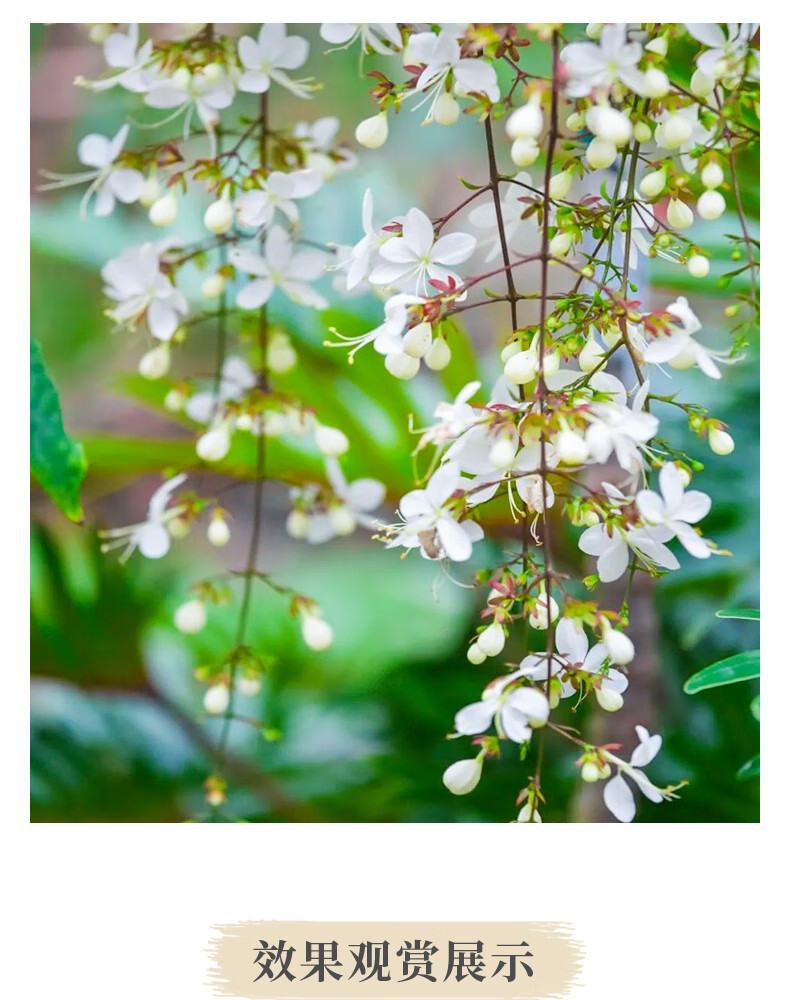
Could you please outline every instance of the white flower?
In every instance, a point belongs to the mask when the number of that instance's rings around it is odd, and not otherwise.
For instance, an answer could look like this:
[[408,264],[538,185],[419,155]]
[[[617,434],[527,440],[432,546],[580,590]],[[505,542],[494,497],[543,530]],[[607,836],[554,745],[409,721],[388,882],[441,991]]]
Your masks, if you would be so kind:
[[[504,196],[501,200],[501,210],[507,246],[510,251],[518,255],[528,255],[537,249],[539,237],[536,213],[526,219],[521,219],[527,207],[524,200],[530,193],[521,184],[531,186],[532,182],[529,174],[521,170],[512,180],[521,182],[508,184]],[[469,223],[477,228],[490,231],[492,235],[481,241],[481,246],[490,245],[490,249],[485,259],[487,263],[501,256],[501,243],[498,232],[498,223],[494,201],[488,201],[475,207],[469,212],[468,219]]]
[[[656,143],[663,148],[669,149],[679,154],[684,169],[696,173],[698,169],[697,161],[689,155],[696,146],[719,147],[723,140],[713,141],[716,128],[708,129],[699,121],[699,105],[694,103],[686,107],[679,108],[674,111],[664,110],[658,117],[654,135]],[[677,146],[677,133],[665,135],[666,123],[672,120],[677,128],[678,119],[685,119],[688,138]]]
[[346,48],[351,45],[356,39],[360,39],[363,51],[371,51],[383,55],[393,54],[402,48],[402,40],[397,24],[389,23],[368,24],[364,23],[322,23],[320,29],[321,38],[333,45]]
[[657,432],[659,424],[658,418],[642,410],[651,384],[646,380],[635,395],[631,409],[616,403],[592,403],[589,412],[591,421],[584,437],[592,459],[595,463],[604,464],[614,450],[619,465],[626,472],[634,474],[642,469],[640,446],[646,444]]
[[111,529],[99,533],[101,538],[111,539],[108,543],[102,546],[103,552],[126,544],[121,560],[125,562],[136,548],[145,558],[156,559],[161,558],[169,551],[171,536],[165,524],[179,512],[179,507],[166,509],[173,493],[188,477],[182,473],[171,478],[158,488],[150,498],[146,520],[141,523],[121,528]]
[[545,695],[536,688],[521,686],[505,692],[505,688],[514,680],[511,674],[493,682],[483,693],[482,700],[464,707],[455,715],[455,725],[457,732],[463,735],[475,735],[485,732],[496,719],[497,733],[518,744],[531,740],[532,728],[544,726],[549,716],[549,702]]
[[[751,40],[759,28],[759,23],[728,23],[726,31],[717,23],[686,23],[685,27],[694,38],[711,48],[697,56],[697,68],[714,79],[723,79],[727,85],[735,85],[744,74],[744,61],[749,53]],[[746,79],[759,80],[759,50],[753,50],[753,62],[748,68]]]
[[222,403],[242,399],[256,383],[256,377],[245,360],[239,357],[229,356],[224,360],[219,384],[208,390],[196,393],[188,399],[185,405],[185,413],[197,423],[208,424],[221,415]]
[[104,293],[118,303],[108,314],[118,323],[136,322],[145,314],[149,329],[154,336],[161,340],[170,340],[178,325],[180,316],[187,313],[187,304],[183,295],[160,269],[162,244],[145,243],[128,249],[105,265],[101,272],[105,284]]
[[482,384],[478,381],[468,383],[462,388],[452,402],[440,401],[434,411],[434,416],[438,422],[424,432],[420,440],[420,448],[429,443],[441,446],[455,439],[479,419],[479,412],[467,402],[480,388]]
[[411,208],[406,214],[402,227],[402,235],[388,240],[381,246],[379,252],[385,262],[374,268],[369,280],[374,284],[398,286],[402,291],[425,295],[430,295],[429,281],[439,281],[446,284],[451,277],[458,286],[462,280],[446,266],[459,264],[469,259],[474,251],[477,240],[471,235],[458,233],[442,236],[435,241],[434,227],[427,215],[417,208]]
[[257,41],[248,35],[239,38],[238,49],[239,58],[245,71],[239,79],[238,86],[241,91],[253,93],[265,93],[273,81],[288,89],[299,97],[309,97],[308,88],[301,82],[292,80],[283,70],[296,70],[306,62],[309,52],[309,44],[304,38],[297,36],[287,36],[285,23],[266,23],[261,26]]
[[624,778],[624,774],[631,778],[639,789],[650,801],[658,803],[673,796],[671,790],[663,790],[656,787],[644,774],[641,769],[653,760],[661,748],[662,738],[658,735],[652,735],[643,727],[639,725],[635,727],[639,742],[627,763],[606,750],[601,751],[603,758],[618,767],[618,773],[608,781],[604,788],[603,796],[605,805],[620,822],[629,822],[635,817],[636,807],[633,792]]
[[667,362],[674,368],[688,368],[695,364],[710,378],[721,379],[721,373],[715,361],[725,362],[729,360],[726,352],[715,352],[701,345],[694,339],[694,335],[702,328],[700,321],[691,309],[685,297],[680,297],[665,310],[680,322],[672,323],[670,334],[659,336],[649,342],[642,351],[643,359],[649,363],[659,364]]
[[187,113],[184,125],[184,135],[188,136],[193,110],[197,111],[200,120],[213,139],[215,128],[219,121],[219,111],[231,106],[234,95],[234,86],[232,80],[221,70],[219,75],[206,73],[202,68],[191,72],[182,66],[170,76],[161,76],[152,84],[144,100],[148,106],[160,109],[177,109],[176,115],[185,109]]
[[712,550],[710,544],[699,536],[691,526],[706,516],[711,506],[711,501],[707,494],[697,490],[685,491],[678,467],[673,463],[666,463],[659,473],[660,495],[650,490],[640,490],[636,497],[636,505],[645,522],[653,526],[661,526],[671,532],[670,537],[676,537],[687,551],[697,558],[709,558]]
[[381,233],[373,226],[373,199],[371,190],[367,188],[363,197],[362,214],[363,237],[351,248],[350,257],[347,273],[346,286],[349,291],[354,289],[363,280],[368,277],[371,264],[371,257],[378,249],[380,244],[391,237],[391,233]]
[[561,51],[560,58],[567,69],[569,78],[565,88],[568,97],[586,97],[595,88],[609,88],[618,81],[639,94],[642,82],[642,75],[636,66],[642,56],[642,46],[637,42],[628,42],[626,35],[627,24],[623,23],[605,24],[600,33],[599,42],[578,42],[569,44]]
[[349,169],[357,163],[357,156],[347,148],[337,146],[336,139],[340,124],[339,119],[333,116],[325,116],[312,122],[297,122],[293,128],[293,136],[300,144],[306,156],[306,168],[320,171],[325,180],[336,174],[337,169]]
[[305,249],[294,252],[293,244],[284,229],[275,224],[270,230],[266,238],[263,256],[249,249],[234,247],[230,254],[231,263],[238,269],[254,276],[254,280],[248,283],[237,295],[236,304],[243,309],[258,309],[269,300],[277,286],[294,302],[317,309],[324,309],[327,301],[307,283],[318,278],[324,270],[325,254],[313,249]]
[[472,551],[472,543],[483,538],[483,532],[479,525],[469,520],[459,523],[453,513],[444,505],[456,491],[466,485],[456,464],[447,463],[434,472],[424,489],[413,490],[405,495],[400,502],[398,511],[403,523],[397,526],[386,547],[402,546],[408,549],[419,547],[423,556],[433,560],[446,557],[454,561],[464,561],[470,558]]
[[299,220],[299,212],[293,201],[311,196],[319,190],[324,179],[317,170],[298,170],[290,173],[274,171],[264,180],[259,181],[259,187],[244,193],[235,203],[235,209],[240,225],[249,228],[269,227],[277,210],[281,211],[292,224],[297,224]]
[[[377,353],[384,355],[398,355],[403,353],[403,332],[409,317],[409,307],[425,302],[420,297],[406,294],[398,294],[387,300],[384,307],[385,315],[384,322],[372,330],[358,336],[347,336],[333,328],[331,332],[337,337],[337,341],[326,342],[326,346],[341,347],[351,347],[348,358],[352,360],[357,351],[371,342]],[[419,359],[412,359],[416,364],[419,368]]]
[[327,458],[325,462],[327,477],[337,498],[343,501],[343,506],[350,514],[356,523],[372,530],[380,523],[369,514],[380,506],[385,496],[385,487],[383,483],[373,478],[361,478],[348,483],[336,458]]
[[[579,547],[582,552],[597,557],[596,571],[601,581],[605,583],[619,579],[627,570],[631,552],[648,568],[654,566],[672,570],[679,568],[679,563],[674,555],[664,543],[673,537],[672,530],[663,526],[626,527],[598,524],[586,529],[579,538]],[[607,484],[607,492],[620,492]]]
[[92,181],[82,200],[80,210],[83,217],[91,197],[97,193],[93,214],[101,217],[109,215],[114,210],[116,199],[127,204],[137,201],[143,190],[144,178],[140,171],[114,165],[121,153],[129,131],[129,125],[124,125],[111,140],[99,134],[91,134],[82,138],[77,149],[77,156],[81,163],[93,169],[86,172],[72,175],[65,175],[44,171],[43,175],[52,182],[41,186],[41,190],[52,190],[79,184],[88,181]]
[[458,39],[452,31],[443,30],[437,35],[432,32],[417,33],[409,39],[408,58],[411,63],[426,64],[415,86],[415,92],[429,92],[428,101],[433,97],[426,121],[433,120],[434,104],[445,91],[445,81],[452,74],[456,94],[483,94],[492,102],[499,101],[500,94],[494,67],[484,59],[463,57]]
[[131,92],[142,92],[146,90],[155,71],[146,69],[153,51],[153,42],[150,38],[138,48],[139,34],[139,24],[132,23],[125,34],[121,32],[113,32],[105,40],[103,44],[104,55],[108,66],[120,71],[110,76],[97,81],[88,81],[80,77],[74,82],[95,91],[103,91],[118,85]]

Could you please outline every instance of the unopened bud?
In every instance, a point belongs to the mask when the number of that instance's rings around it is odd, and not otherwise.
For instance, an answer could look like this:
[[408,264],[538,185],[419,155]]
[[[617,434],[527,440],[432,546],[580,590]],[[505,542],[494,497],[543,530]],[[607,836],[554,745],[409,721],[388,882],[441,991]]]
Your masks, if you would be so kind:
[[207,530],[207,537],[210,544],[217,547],[221,547],[227,544],[230,538],[230,528],[223,516],[219,514],[215,514],[212,518]]
[[449,365],[452,356],[450,348],[446,340],[442,337],[437,337],[433,342],[424,359],[426,366],[433,371],[439,371],[443,370]]
[[208,714],[215,715],[222,715],[228,710],[230,703],[230,691],[226,684],[217,684],[208,688],[204,695],[203,702],[204,709]]
[[588,145],[584,155],[587,163],[593,169],[603,169],[607,168],[613,164],[617,157],[617,149],[614,143],[601,138],[596,137]]
[[487,657],[477,642],[473,642],[467,649],[467,660],[474,665],[480,665],[485,661]]
[[174,622],[178,630],[185,634],[194,634],[199,632],[205,627],[207,620],[207,611],[203,602],[198,599],[193,599],[179,606],[174,614]]
[[358,143],[367,148],[374,149],[381,148],[388,138],[388,124],[386,112],[382,112],[360,122],[355,131],[355,137]]
[[482,760],[475,758],[455,762],[445,770],[442,779],[444,785],[453,795],[462,795],[470,793],[479,783],[482,773]]
[[437,98],[433,108],[433,120],[441,125],[448,126],[455,124],[459,118],[460,112],[460,106],[456,100],[448,92],[444,92]]
[[218,298],[221,296],[225,288],[226,280],[222,274],[214,274],[205,278],[201,285],[201,293],[203,297],[211,299]]
[[198,440],[196,446],[197,455],[204,461],[209,462],[219,461],[227,455],[231,444],[231,436],[227,426],[223,424],[204,433]]
[[703,185],[707,188],[718,188],[724,181],[724,172],[718,163],[714,162],[709,162],[702,170],[700,177]]
[[168,372],[170,365],[170,345],[167,343],[161,343],[144,354],[140,360],[138,370],[141,376],[149,380],[155,380],[163,377]]
[[302,636],[307,646],[314,651],[323,651],[332,644],[334,636],[331,626],[323,619],[313,614],[304,614],[302,622]]
[[169,226],[176,218],[178,211],[178,205],[176,197],[171,191],[156,200],[150,208],[148,215],[150,222],[155,225],[161,227]]
[[521,167],[527,167],[535,163],[540,154],[540,148],[537,142],[534,138],[518,138],[512,144],[510,152],[511,158],[515,165]]
[[427,354],[433,341],[432,327],[430,323],[426,322],[422,322],[407,331],[404,336],[403,341],[403,351],[408,355],[415,358],[422,358]]
[[690,227],[694,220],[694,215],[692,209],[683,202],[675,198],[670,199],[667,211],[667,220],[672,227],[676,229],[684,229]]
[[709,189],[704,192],[697,201],[697,211],[701,218],[710,221],[717,219],[723,214],[726,209],[726,202],[722,194],[716,190]]
[[390,374],[401,380],[409,380],[417,375],[420,367],[420,359],[412,356],[403,352],[396,352],[385,355],[385,367]]
[[662,168],[645,174],[640,182],[639,187],[640,193],[647,198],[654,198],[661,194],[666,184],[666,168]]
[[595,691],[596,700],[602,709],[609,712],[615,712],[621,709],[624,703],[622,695],[610,688],[596,688]]
[[234,219],[233,207],[230,202],[229,198],[223,197],[209,205],[204,214],[203,221],[205,226],[209,231],[218,235],[225,233],[232,227]]
[[506,638],[503,626],[495,621],[478,635],[476,642],[480,651],[484,653],[486,657],[493,657],[499,655],[502,651],[505,644]]
[[734,440],[730,434],[725,431],[718,428],[711,428],[708,435],[708,442],[711,449],[716,455],[728,455],[733,452],[735,445]]

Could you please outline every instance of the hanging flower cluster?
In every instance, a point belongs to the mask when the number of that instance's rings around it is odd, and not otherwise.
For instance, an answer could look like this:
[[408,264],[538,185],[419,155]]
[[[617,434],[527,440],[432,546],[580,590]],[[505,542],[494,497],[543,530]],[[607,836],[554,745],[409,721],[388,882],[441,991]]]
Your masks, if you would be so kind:
[[[737,359],[758,317],[756,242],[748,232],[739,194],[736,157],[759,138],[757,24],[590,24],[586,40],[567,42],[562,24],[498,25],[400,25],[400,39],[385,25],[364,25],[362,43],[399,64],[389,75],[376,69],[371,96],[379,111],[356,127],[358,142],[375,150],[387,140],[391,114],[422,109],[422,124],[454,125],[463,113],[478,120],[487,177],[463,181],[472,192],[442,218],[432,220],[417,206],[390,220],[376,219],[371,191],[362,205],[362,237],[343,257],[347,291],[366,284],[384,300],[382,324],[354,339],[337,330],[331,346],[346,346],[351,356],[370,343],[394,378],[411,379],[425,366],[438,371],[449,363],[459,313],[500,303],[510,310],[510,332],[501,350],[501,373],[488,390],[476,381],[436,409],[434,425],[421,430],[416,453],[428,455],[426,479],[398,503],[398,521],[383,531],[387,546],[418,550],[423,558],[456,564],[469,560],[503,500],[521,530],[521,547],[475,575],[489,593],[467,655],[473,666],[518,652],[518,662],[498,665],[480,700],[457,711],[454,736],[472,736],[478,754],[448,767],[443,782],[454,795],[470,793],[505,740],[517,744],[532,773],[516,798],[519,821],[540,822],[542,745],[547,728],[577,746],[580,779],[603,783],[605,804],[621,822],[634,818],[633,785],[654,802],[672,798],[678,786],[659,789],[641,771],[659,751],[662,739],[637,726],[639,744],[628,762],[551,718],[562,699],[594,699],[605,713],[622,708],[637,650],[628,634],[628,591],[635,573],[655,576],[680,569],[677,545],[698,560],[722,553],[700,526],[712,505],[706,493],[687,487],[702,466],[661,436],[661,407],[679,406],[716,455],[730,454],[735,445],[724,424],[693,403],[652,392],[656,370],[698,368],[712,380]],[[752,290],[726,308],[728,318],[743,312],[730,345],[712,345],[687,298],[644,305],[635,278],[640,256],[661,256],[701,279],[710,269],[704,226],[686,235],[694,220],[713,222],[729,208],[738,218],[731,257],[747,261],[726,278],[747,272]],[[595,561],[595,572],[576,584],[554,565],[552,535],[561,516],[578,529],[577,547]],[[601,606],[584,591],[622,580],[623,602],[616,610]],[[539,40],[550,48],[550,75],[535,74],[527,47]],[[495,151],[502,120],[514,170],[499,167]],[[688,77],[675,76],[671,55],[696,52]],[[352,37],[351,26],[323,25],[324,38]],[[606,466],[605,482],[587,474],[592,466]],[[485,270],[473,263],[484,251]]]

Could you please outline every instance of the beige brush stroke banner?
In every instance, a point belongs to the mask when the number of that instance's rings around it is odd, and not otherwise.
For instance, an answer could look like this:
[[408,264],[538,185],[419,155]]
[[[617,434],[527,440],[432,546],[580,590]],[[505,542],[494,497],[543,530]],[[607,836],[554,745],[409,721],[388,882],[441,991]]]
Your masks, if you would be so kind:
[[[336,922],[253,921],[215,926],[218,936],[210,941],[209,984],[216,996],[262,1000],[527,1000],[531,998],[561,1000],[577,982],[584,954],[583,945],[572,937],[573,926],[559,922],[414,922]],[[361,942],[389,942],[389,981],[363,980],[360,974],[349,980],[355,964],[350,948],[357,950]],[[483,942],[484,978],[482,982],[467,976],[458,982],[454,974],[444,981],[447,972],[450,940],[457,943]],[[416,938],[431,941],[439,950],[432,958],[435,983],[420,977],[402,982],[402,958],[395,953],[408,941],[413,943]],[[289,970],[296,977],[292,982],[283,975],[274,982],[264,975],[255,983],[262,967],[255,964],[260,940],[275,944],[282,939],[295,950]],[[320,983],[316,975],[303,979],[312,966],[305,964],[307,942],[337,942],[340,980],[328,976]],[[508,960],[498,976],[492,976],[501,959],[493,957],[497,952],[514,953],[527,950],[501,947],[526,942],[531,956],[524,959],[534,973],[529,977],[518,962],[514,982],[507,982]]]

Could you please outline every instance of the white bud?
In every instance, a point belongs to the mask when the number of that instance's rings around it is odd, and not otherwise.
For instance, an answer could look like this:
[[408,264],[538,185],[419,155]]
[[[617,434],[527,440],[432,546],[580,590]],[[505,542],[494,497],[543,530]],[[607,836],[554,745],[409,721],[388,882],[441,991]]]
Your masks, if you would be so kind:
[[586,527],[590,527],[600,523],[600,517],[595,511],[590,509],[585,512],[582,518],[582,522]]
[[297,363],[298,357],[288,336],[282,332],[272,336],[267,346],[266,355],[266,363],[268,368],[276,374],[284,374],[293,369]]
[[228,710],[230,703],[230,692],[228,687],[224,684],[217,684],[208,688],[204,695],[203,702],[204,709],[208,714],[215,715],[219,715],[223,714]]
[[178,204],[175,196],[171,191],[156,200],[150,208],[148,215],[150,222],[155,225],[161,227],[169,226],[176,218],[178,211]]
[[228,198],[223,197],[209,205],[204,214],[203,221],[206,228],[213,233],[218,235],[227,232],[233,224],[234,219],[233,208]]
[[655,67],[651,67],[645,71],[642,82],[642,91],[645,96],[651,98],[660,98],[665,96],[670,90],[670,82],[665,72]]
[[228,524],[221,515],[215,515],[212,519],[207,530],[207,537],[210,544],[217,547],[221,547],[227,544],[230,538],[230,529]]
[[639,184],[639,190],[642,195],[647,198],[654,198],[661,194],[665,187],[667,178],[666,169],[662,168],[645,174]]
[[500,354],[501,362],[506,363],[511,358],[520,352],[521,348],[519,341],[509,341],[501,351]]
[[169,390],[164,399],[163,404],[168,411],[174,413],[180,412],[183,407],[185,400],[185,394],[182,389],[174,388]]
[[677,466],[680,480],[683,487],[685,489],[688,487],[691,481],[691,474],[687,468],[681,466]]
[[421,358],[425,356],[429,350],[433,340],[432,327],[430,323],[426,322],[422,322],[407,331],[403,338],[403,351],[408,355],[415,358]]
[[399,379],[404,380],[408,380],[416,376],[420,367],[420,359],[402,352],[396,352],[387,355],[385,358],[385,367],[390,374]]
[[553,256],[562,258],[568,254],[572,246],[573,242],[571,234],[566,232],[559,232],[550,240],[549,247],[549,253]]
[[172,84],[179,89],[186,90],[190,85],[192,79],[192,75],[189,69],[185,66],[181,66],[173,72],[171,79]]
[[484,653],[486,657],[493,657],[499,655],[502,651],[504,647],[506,639],[505,633],[502,625],[495,621],[479,634],[476,641],[479,650]]
[[256,677],[251,677],[239,676],[235,682],[235,686],[239,693],[246,697],[255,697],[261,692],[262,686],[260,678]]
[[424,359],[426,366],[433,371],[439,371],[443,370],[449,365],[452,356],[450,347],[446,340],[442,337],[437,337],[433,342]]
[[544,590],[539,595],[536,604],[531,608],[528,618],[529,625],[534,629],[544,631],[548,629],[551,622],[555,621],[559,615],[559,607],[556,601],[552,596],[549,600],[547,605],[547,596]]
[[162,189],[158,177],[154,174],[150,174],[144,181],[139,198],[139,202],[145,207],[151,207],[161,195]]
[[505,126],[505,131],[508,137],[513,140],[530,139],[535,140],[540,136],[544,125],[543,113],[540,106],[540,95],[534,95],[527,103],[515,110],[508,119]]
[[167,343],[161,343],[144,354],[140,360],[138,368],[139,374],[143,377],[150,380],[155,380],[163,377],[168,372],[170,365],[170,345]]
[[735,445],[734,440],[730,434],[723,430],[716,428],[711,428],[708,435],[708,442],[711,449],[716,455],[727,455],[733,452]]
[[709,259],[701,255],[694,255],[687,260],[687,268],[691,276],[697,278],[703,278],[708,275],[710,268],[710,263]]
[[688,117],[678,113],[673,113],[668,116],[666,120],[661,123],[657,140],[662,147],[672,150],[678,149],[691,139],[693,128],[692,121]]
[[211,299],[218,298],[221,296],[225,288],[226,280],[222,274],[213,274],[205,278],[201,285],[201,293],[203,297]]
[[579,355],[579,364],[580,368],[583,372],[588,373],[599,367],[603,358],[606,353],[605,349],[597,343],[592,333],[590,333],[586,342]]
[[582,780],[588,783],[592,783],[596,782],[601,778],[601,774],[597,764],[591,761],[587,761],[581,766],[580,775]]
[[515,458],[518,446],[518,439],[508,434],[501,434],[490,448],[488,457],[491,464],[494,468],[502,470],[509,469],[512,465]]
[[197,455],[204,461],[209,462],[219,461],[226,456],[230,448],[231,436],[227,426],[223,424],[204,433],[198,440],[196,446]]
[[624,703],[623,696],[610,688],[596,688],[595,693],[596,699],[601,708],[609,712],[615,712],[621,709]]
[[516,384],[523,384],[532,381],[536,376],[538,364],[538,355],[533,349],[520,351],[509,358],[505,364],[504,371],[506,377]]
[[519,138],[514,141],[511,147],[510,153],[512,161],[516,166],[523,167],[527,167],[535,163],[540,154],[540,147],[534,138]]
[[582,464],[589,456],[589,449],[584,437],[572,430],[563,430],[557,436],[554,443],[557,455],[560,461],[572,465]]
[[566,124],[567,129],[574,132],[578,132],[585,128],[585,117],[583,113],[574,111],[567,117]]
[[467,649],[467,659],[471,664],[476,665],[482,664],[487,658],[485,653],[480,648],[477,642],[473,642]]
[[584,155],[587,163],[593,169],[602,169],[607,168],[613,164],[617,157],[617,148],[612,142],[596,137],[591,141],[587,147]]
[[356,521],[352,511],[346,506],[332,506],[329,511],[329,520],[336,535],[341,536],[347,536],[353,534],[356,529]]
[[622,632],[612,628],[607,624],[603,630],[602,638],[603,644],[612,662],[618,665],[627,665],[634,659],[635,651],[633,643],[629,637]]
[[306,538],[309,530],[309,518],[307,514],[301,510],[293,509],[289,514],[286,520],[286,531],[289,536],[295,539],[302,539]]
[[167,529],[172,538],[177,539],[182,539],[188,536],[191,530],[191,522],[187,518],[181,517],[174,517],[167,521]]
[[700,177],[703,185],[707,188],[718,188],[724,181],[724,173],[720,165],[715,162],[710,162],[702,169]]
[[656,54],[663,57],[667,55],[668,47],[667,35],[659,35],[645,45],[645,50]]
[[645,122],[637,122],[633,128],[635,140],[641,144],[645,144],[651,140],[653,136],[652,128]]
[[543,374],[545,378],[551,377],[559,371],[560,363],[560,357],[558,352],[552,351],[544,354],[543,365]]
[[600,333],[605,344],[608,349],[614,348],[617,343],[622,339],[622,331],[617,323],[613,323]]
[[624,145],[630,140],[633,131],[630,120],[626,114],[606,104],[592,106],[587,113],[586,118],[587,127],[597,137],[606,142],[618,147]]
[[314,651],[323,651],[332,644],[334,635],[331,626],[323,619],[312,614],[304,614],[302,622],[302,636],[307,646]]
[[470,793],[479,783],[482,773],[482,762],[478,757],[455,762],[445,770],[442,779],[444,785],[453,795],[462,795]]
[[549,188],[549,196],[553,199],[562,200],[566,198],[570,191],[573,179],[569,170],[564,170],[550,177]]
[[671,198],[667,210],[667,219],[670,225],[676,229],[684,229],[690,227],[694,220],[693,210],[683,202],[676,198]]
[[723,214],[726,209],[726,202],[722,194],[716,190],[706,190],[700,197],[697,202],[697,211],[701,218],[705,220],[710,221],[717,219]]
[[532,804],[525,804],[520,810],[517,816],[517,822],[522,823],[542,823],[542,819],[538,810],[533,808]]
[[585,29],[585,32],[589,38],[597,41],[600,37],[605,23],[588,23]]
[[319,449],[325,456],[332,457],[338,457],[346,453],[349,447],[349,441],[346,435],[338,429],[322,425],[318,425],[315,430],[315,438],[316,444]]
[[445,91],[439,96],[434,104],[433,111],[433,120],[441,125],[450,126],[456,123],[460,114],[460,106],[456,100],[450,94]]
[[[275,410],[268,410],[262,414],[260,422],[260,430],[266,437],[278,437],[285,433],[288,425],[287,417],[279,411]],[[256,428],[252,428],[254,432],[257,432]]]
[[355,131],[355,138],[360,145],[370,149],[381,148],[388,138],[388,122],[386,112],[382,112],[360,122]]
[[709,96],[713,91],[715,87],[715,78],[699,69],[696,69],[692,76],[689,87],[692,94],[700,99]]
[[203,602],[198,599],[193,599],[179,606],[176,610],[174,616],[174,622],[177,629],[185,634],[194,634],[199,632],[205,627],[207,620],[207,611]]

